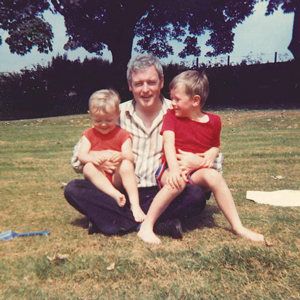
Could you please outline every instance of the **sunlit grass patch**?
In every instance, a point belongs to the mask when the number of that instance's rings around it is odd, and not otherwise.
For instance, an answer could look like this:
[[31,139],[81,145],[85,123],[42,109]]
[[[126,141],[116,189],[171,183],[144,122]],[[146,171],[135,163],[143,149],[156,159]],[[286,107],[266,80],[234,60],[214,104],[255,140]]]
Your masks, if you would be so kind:
[[[82,176],[74,173],[70,165],[72,150],[84,129],[90,126],[89,116],[75,116],[30,120],[0,122],[0,231],[13,230],[20,233],[50,229],[50,235],[46,237],[39,236],[16,239],[0,243],[0,299],[57,299],[61,300],[130,299],[289,299],[300,299],[300,246],[299,207],[278,207],[258,204],[245,199],[247,190],[270,191],[284,189],[300,190],[300,116],[298,111],[230,111],[216,112],[221,115],[223,124],[221,150],[225,156],[224,167],[224,176],[234,196],[242,222],[249,228],[264,234],[273,246],[257,245],[239,238],[232,234],[228,223],[211,196],[200,220],[194,223],[193,230],[185,231],[183,240],[173,240],[168,237],[162,237],[162,244],[155,246],[145,244],[132,233],[122,236],[107,237],[100,234],[89,236],[87,232],[87,219],[70,206],[64,198],[62,184]],[[57,254],[68,255],[68,259],[54,263],[48,260]],[[275,179],[279,174],[283,179]]]

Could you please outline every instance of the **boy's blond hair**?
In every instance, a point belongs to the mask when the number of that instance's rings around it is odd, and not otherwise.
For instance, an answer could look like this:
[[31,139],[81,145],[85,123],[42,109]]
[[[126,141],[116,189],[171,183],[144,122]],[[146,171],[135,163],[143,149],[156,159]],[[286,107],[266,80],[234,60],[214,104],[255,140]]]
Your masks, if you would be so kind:
[[174,89],[179,85],[181,85],[184,87],[186,95],[190,97],[191,98],[195,96],[195,95],[199,95],[201,98],[200,107],[202,108],[204,105],[208,97],[209,93],[209,84],[208,79],[204,72],[200,73],[197,71],[193,70],[189,70],[181,73],[178,75],[174,77],[169,86],[170,91]]
[[102,89],[104,90],[99,90],[95,92],[90,96],[89,101],[89,110],[92,111],[102,111],[106,113],[110,107],[115,107],[116,111],[119,112],[120,97],[118,93],[115,91],[111,89]]

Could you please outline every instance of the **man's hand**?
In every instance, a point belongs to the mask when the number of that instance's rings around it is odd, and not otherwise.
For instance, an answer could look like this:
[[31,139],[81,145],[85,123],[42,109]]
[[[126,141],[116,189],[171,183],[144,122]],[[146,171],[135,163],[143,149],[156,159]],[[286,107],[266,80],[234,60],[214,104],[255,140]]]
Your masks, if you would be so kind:
[[205,152],[206,153],[202,153],[196,154],[201,158],[203,158],[203,161],[202,168],[212,168],[214,163],[214,156],[210,154]]
[[99,167],[101,168],[101,170],[109,174],[113,174],[114,173],[116,169],[119,164],[120,163],[117,163],[109,161],[107,161],[103,162]]
[[107,161],[107,156],[103,153],[100,151],[91,151],[89,154],[91,158],[91,163],[93,163],[96,167],[97,165],[97,167],[101,165],[106,161]]
[[115,171],[120,162],[121,158],[121,153],[117,151],[107,150],[103,150],[105,151],[91,151],[90,154],[92,158],[91,162],[105,172],[110,173],[108,174],[113,174]]
[[117,163],[121,163],[122,159],[122,152],[116,151],[112,151],[111,149],[111,155],[109,159],[110,162]]
[[204,163],[203,167],[208,168],[212,168],[214,164],[214,162],[219,153],[219,149],[217,147],[213,147],[207,151],[206,152],[197,154],[199,156],[204,158]]
[[199,155],[188,152],[183,151],[179,149],[179,151],[178,149],[179,154],[177,154],[177,158],[179,166],[183,173],[186,174],[191,171],[197,169],[198,169],[204,166],[205,162],[204,158],[199,156]]

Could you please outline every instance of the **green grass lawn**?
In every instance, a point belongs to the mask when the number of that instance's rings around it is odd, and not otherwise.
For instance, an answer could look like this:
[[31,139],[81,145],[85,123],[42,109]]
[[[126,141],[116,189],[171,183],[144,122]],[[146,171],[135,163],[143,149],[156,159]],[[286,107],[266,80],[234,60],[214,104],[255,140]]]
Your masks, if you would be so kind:
[[[228,223],[217,207],[213,197],[209,201],[201,220],[194,230],[186,232],[182,241],[161,236],[162,244],[153,246],[144,243],[133,233],[122,236],[110,237],[87,234],[87,219],[72,208],[64,199],[62,184],[80,176],[74,173],[69,163],[73,147],[83,130],[91,125],[87,116],[75,116],[17,121],[0,122],[0,231],[13,230],[20,233],[50,229],[51,233],[48,237],[39,236],[19,238],[9,241],[0,241],[0,299],[47,299],[56,300],[134,299],[300,299],[300,207],[278,207],[259,204],[246,200],[246,190],[271,191],[285,189],[300,190],[300,113],[294,110],[278,111],[229,111],[217,112],[222,118],[223,126],[221,151],[225,155],[224,176],[234,196],[242,222],[246,227],[264,234],[272,246],[251,243],[232,234]],[[53,257],[58,254],[67,255],[67,259],[50,261],[47,257]],[[282,181],[271,178],[278,175],[283,176]]]

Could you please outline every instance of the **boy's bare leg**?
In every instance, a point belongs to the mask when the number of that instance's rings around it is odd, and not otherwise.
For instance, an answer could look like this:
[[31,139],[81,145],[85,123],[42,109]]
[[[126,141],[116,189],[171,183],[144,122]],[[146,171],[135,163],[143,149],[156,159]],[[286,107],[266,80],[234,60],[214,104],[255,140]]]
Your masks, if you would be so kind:
[[133,215],[136,222],[143,222],[146,216],[144,212],[142,210],[139,203],[139,196],[138,191],[137,182],[134,170],[134,166],[132,162],[128,160],[124,159],[122,162],[115,172],[113,181],[115,186],[118,188],[124,187],[128,195]]
[[116,200],[117,204],[121,207],[125,206],[126,201],[126,197],[119,191],[115,188],[103,172],[97,168],[94,164],[90,163],[87,163],[84,167],[83,172],[84,176],[95,185],[98,189],[102,191]]
[[[182,179],[182,183],[179,189],[173,188],[165,184],[162,189],[158,192],[153,201],[149,209],[145,220],[142,224],[140,229],[138,233],[138,237],[140,237],[143,241],[154,244],[159,244],[160,240],[155,234],[153,230],[154,225],[159,216],[163,213],[170,203],[182,192],[185,187],[185,183]],[[162,177],[162,184],[164,184],[167,176],[167,171],[165,171]]]
[[213,169],[201,169],[193,173],[191,177],[195,184],[200,185],[198,186],[209,188],[213,193],[215,197],[217,203],[222,212],[229,222],[231,226],[233,231],[236,235],[244,237],[252,241],[257,242],[264,242],[264,236],[248,229],[243,226],[239,217],[232,195],[224,179],[221,174],[217,171]]

